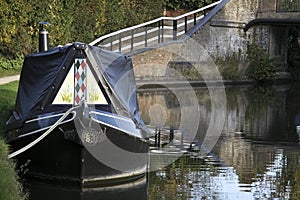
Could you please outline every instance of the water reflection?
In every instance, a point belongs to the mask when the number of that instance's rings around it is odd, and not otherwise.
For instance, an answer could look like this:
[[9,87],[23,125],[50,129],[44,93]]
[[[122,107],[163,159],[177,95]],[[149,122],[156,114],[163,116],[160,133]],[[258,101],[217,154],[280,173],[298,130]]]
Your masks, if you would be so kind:
[[[300,199],[300,155],[299,136],[296,131],[300,129],[300,103],[299,85],[283,85],[279,86],[226,88],[227,100],[227,112],[223,132],[216,145],[209,155],[204,157],[196,151],[185,155],[172,164],[150,174],[149,183],[149,199]],[[139,92],[139,100],[143,119],[149,124],[148,110],[151,105],[158,104],[165,109],[165,113],[168,113],[165,122],[166,126],[179,123],[181,113],[175,98],[170,91],[163,92],[159,91],[153,92]],[[201,89],[196,91],[200,107],[199,111],[201,118],[201,125],[197,134],[196,139],[200,141],[205,137],[211,114],[209,92]],[[157,155],[152,155],[150,165],[161,165],[162,160],[167,158]]]
[[299,162],[299,149],[292,149],[273,148],[273,151],[266,152],[266,155],[270,155],[268,160],[263,160],[260,155],[263,149],[269,149],[261,146],[257,146],[259,150],[254,150],[251,155],[246,153],[242,156],[250,161],[252,156],[256,156],[260,160],[254,160],[255,168],[249,166],[242,168],[239,163],[245,164],[245,160],[241,159],[236,163],[229,165],[234,162],[221,157],[225,161],[225,165],[210,159],[210,157],[202,158],[196,157],[189,155],[182,157],[173,164],[159,171],[151,173],[149,180],[149,199],[238,199],[299,199],[299,172],[296,171],[299,169],[299,164],[293,165],[287,157],[291,156]]

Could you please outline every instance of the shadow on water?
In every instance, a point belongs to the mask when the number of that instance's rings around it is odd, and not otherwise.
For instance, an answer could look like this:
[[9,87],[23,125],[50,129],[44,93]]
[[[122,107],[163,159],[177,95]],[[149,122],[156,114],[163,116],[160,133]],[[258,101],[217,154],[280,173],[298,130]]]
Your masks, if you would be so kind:
[[29,194],[29,200],[64,200],[115,200],[132,199],[136,199],[147,200],[147,179],[145,175],[145,177],[136,181],[125,184],[108,187],[90,188],[83,188],[79,186],[74,186],[62,185],[50,183],[31,181],[25,183],[25,187]]

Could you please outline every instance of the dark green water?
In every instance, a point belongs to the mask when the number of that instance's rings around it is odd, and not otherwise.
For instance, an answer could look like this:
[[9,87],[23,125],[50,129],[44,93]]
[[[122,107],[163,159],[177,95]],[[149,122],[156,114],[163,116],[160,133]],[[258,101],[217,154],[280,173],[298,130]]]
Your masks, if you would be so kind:
[[[148,178],[120,187],[87,191],[71,188],[57,188],[41,184],[32,184],[31,188],[32,194],[30,199],[46,199],[47,194],[55,194],[55,199],[133,199],[163,199],[167,200],[180,199],[244,199],[300,199],[300,147],[299,143],[300,129],[300,85],[278,85],[280,86],[257,87],[236,87],[226,88],[226,101],[220,97],[214,107],[208,89],[195,89],[193,92],[197,98],[197,106],[193,105],[195,100],[183,101],[179,98],[191,98],[189,90],[164,90],[140,91],[138,96],[142,117],[146,123],[155,126],[172,127],[176,129],[180,129],[187,135],[184,139],[185,142],[193,140],[197,141],[191,151],[184,154],[169,165],[165,165],[166,161],[178,156],[174,154],[160,154],[158,150],[152,151],[150,159],[150,169],[155,169],[149,173]],[[218,109],[223,109],[221,103],[227,102],[221,134],[208,133],[210,126],[219,125],[215,119],[211,119],[213,110],[218,113]],[[211,135],[210,140],[214,140],[212,147],[204,148],[202,142]],[[189,133],[190,127],[197,125],[197,133]]]

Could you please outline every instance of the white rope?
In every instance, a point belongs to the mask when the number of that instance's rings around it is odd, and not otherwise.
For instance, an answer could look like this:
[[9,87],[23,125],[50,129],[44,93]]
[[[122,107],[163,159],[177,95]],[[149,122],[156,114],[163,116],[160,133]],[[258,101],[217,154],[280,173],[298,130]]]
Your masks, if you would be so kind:
[[58,121],[51,126],[48,130],[35,140],[24,147],[8,155],[8,158],[12,158],[24,152],[29,149],[35,145],[43,139],[48,135],[63,121],[74,109],[78,107],[77,105],[77,107],[73,107],[68,110],[67,111]]

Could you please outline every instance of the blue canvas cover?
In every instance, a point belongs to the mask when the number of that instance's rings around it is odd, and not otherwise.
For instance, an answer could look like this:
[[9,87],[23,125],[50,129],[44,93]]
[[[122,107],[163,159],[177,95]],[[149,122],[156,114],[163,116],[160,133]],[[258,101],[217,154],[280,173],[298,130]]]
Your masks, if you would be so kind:
[[109,51],[96,47],[80,43],[72,43],[74,44],[54,48],[48,51],[33,54],[25,57],[21,73],[20,80],[15,107],[13,114],[7,123],[7,130],[21,127],[25,120],[35,117],[38,113],[44,113],[54,109],[52,103],[60,87],[68,73],[73,63],[75,58],[82,57],[86,58],[90,68],[93,70],[96,80],[100,81],[104,89],[105,94],[108,98],[116,113],[130,117],[136,124],[140,128],[145,129],[144,124],[140,116],[138,105],[135,80],[131,58],[118,53]]

